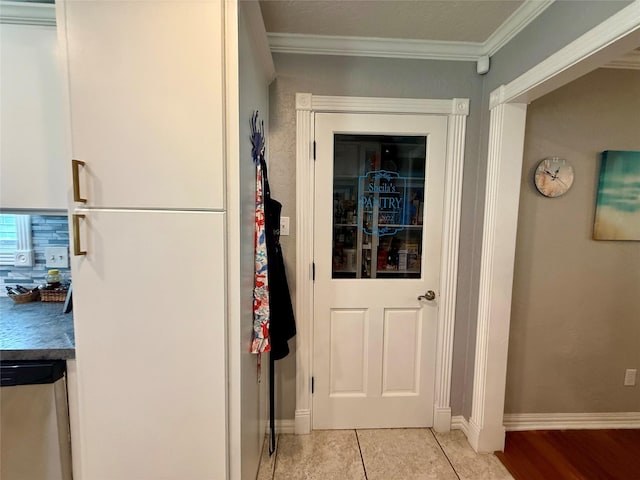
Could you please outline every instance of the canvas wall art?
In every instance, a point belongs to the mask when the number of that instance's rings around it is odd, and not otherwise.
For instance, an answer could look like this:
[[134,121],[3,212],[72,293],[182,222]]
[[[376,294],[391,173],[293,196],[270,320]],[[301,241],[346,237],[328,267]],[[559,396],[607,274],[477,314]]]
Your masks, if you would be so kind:
[[594,227],[594,240],[640,240],[640,151],[605,151],[602,155]]

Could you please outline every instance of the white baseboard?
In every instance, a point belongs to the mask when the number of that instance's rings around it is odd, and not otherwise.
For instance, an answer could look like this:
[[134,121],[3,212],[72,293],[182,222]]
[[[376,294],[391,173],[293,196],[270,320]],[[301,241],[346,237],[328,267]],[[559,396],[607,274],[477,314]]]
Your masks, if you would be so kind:
[[451,409],[448,407],[434,407],[434,411],[433,426],[434,430],[438,432],[446,432],[450,431],[452,422]]
[[640,412],[615,412],[611,413],[552,413],[530,414],[504,414],[504,425],[507,431],[540,430],[579,429],[619,429],[640,428]]
[[[531,414],[504,414],[504,426],[507,431],[538,430],[579,429],[623,429],[640,428],[640,412],[618,412],[614,413],[553,413]],[[294,419],[277,419],[276,424],[276,434],[294,434],[296,422]],[[469,422],[463,415],[451,416],[451,430],[461,430],[468,438],[469,434]],[[267,434],[270,425],[267,423]]]
[[[279,434],[295,434],[295,419],[276,419],[275,426],[276,435]],[[270,422],[267,422],[266,431],[267,435],[269,434]]]
[[451,430],[460,430],[464,433],[467,438],[469,434],[469,424],[467,419],[461,415],[456,416],[451,416]]
[[295,410],[295,434],[311,434],[311,411],[307,409]]

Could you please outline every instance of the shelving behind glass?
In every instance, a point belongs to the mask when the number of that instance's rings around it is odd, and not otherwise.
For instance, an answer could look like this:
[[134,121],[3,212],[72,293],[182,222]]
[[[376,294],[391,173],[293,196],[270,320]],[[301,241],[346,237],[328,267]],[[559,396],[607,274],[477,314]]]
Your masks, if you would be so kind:
[[332,272],[334,278],[420,278],[423,234],[426,137],[367,135],[338,135],[334,139],[333,244]]

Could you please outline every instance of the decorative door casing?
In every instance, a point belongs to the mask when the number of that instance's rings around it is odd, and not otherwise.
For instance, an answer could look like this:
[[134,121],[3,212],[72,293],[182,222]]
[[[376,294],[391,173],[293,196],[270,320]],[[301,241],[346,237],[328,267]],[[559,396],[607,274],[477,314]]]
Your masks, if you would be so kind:
[[317,96],[307,93],[297,93],[296,98],[297,121],[296,182],[296,246],[297,250],[296,271],[296,314],[298,330],[296,357],[296,397],[295,434],[310,433],[312,411],[311,390],[313,334],[313,229],[314,147],[313,143],[314,113],[327,112],[345,112],[375,114],[384,113],[442,115],[447,117],[447,152],[445,171],[445,202],[443,214],[442,255],[439,290],[440,294],[437,325],[435,391],[433,412],[434,428],[438,431],[448,431],[451,426],[450,394],[453,338],[457,281],[460,222],[460,213],[466,120],[469,112],[469,99],[438,100]]

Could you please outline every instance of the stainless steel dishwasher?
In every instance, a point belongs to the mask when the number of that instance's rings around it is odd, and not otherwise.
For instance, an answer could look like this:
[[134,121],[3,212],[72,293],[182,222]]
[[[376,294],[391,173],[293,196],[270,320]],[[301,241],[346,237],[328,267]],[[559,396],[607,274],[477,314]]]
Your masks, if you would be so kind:
[[0,479],[5,480],[72,480],[72,474],[69,423],[65,377],[66,365],[64,361],[45,361],[0,361],[1,378],[0,387],[0,428],[2,435],[0,446]]

